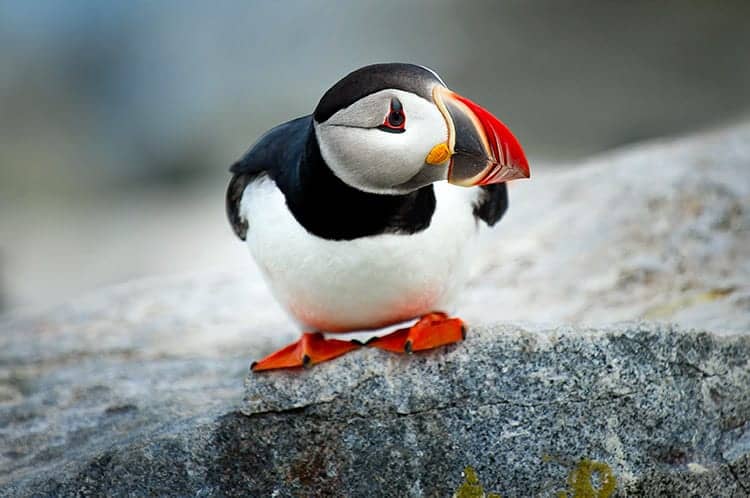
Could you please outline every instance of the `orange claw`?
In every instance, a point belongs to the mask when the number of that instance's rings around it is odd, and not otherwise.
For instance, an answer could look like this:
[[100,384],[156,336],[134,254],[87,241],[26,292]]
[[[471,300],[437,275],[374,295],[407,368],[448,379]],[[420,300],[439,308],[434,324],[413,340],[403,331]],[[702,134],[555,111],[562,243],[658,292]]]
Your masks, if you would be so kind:
[[433,312],[422,317],[417,323],[410,327],[397,330],[390,334],[370,340],[366,345],[394,352],[410,352],[430,349],[460,341],[465,337],[465,328],[462,320],[455,318],[450,318],[443,312]]
[[303,333],[300,339],[296,342],[288,345],[251,365],[251,370],[255,372],[273,369],[304,367],[330,360],[360,347],[360,344],[354,342],[332,339],[325,339],[322,333]]

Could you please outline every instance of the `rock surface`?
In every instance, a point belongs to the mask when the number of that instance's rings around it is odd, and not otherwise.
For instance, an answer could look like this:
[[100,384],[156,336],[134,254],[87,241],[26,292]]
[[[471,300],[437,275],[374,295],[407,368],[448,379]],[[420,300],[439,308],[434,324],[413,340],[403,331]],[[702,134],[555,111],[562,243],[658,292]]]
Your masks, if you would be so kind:
[[[445,351],[403,358],[378,352],[358,353],[308,372],[248,377],[242,416],[232,416],[230,433],[241,437],[226,441],[233,464],[222,472],[227,485],[261,490],[261,495],[310,496],[330,489],[341,496],[448,496],[460,483],[459,470],[471,464],[487,488],[507,496],[534,496],[565,488],[565,478],[576,460],[583,457],[607,463],[622,483],[621,492],[639,495],[658,489],[713,495],[737,496],[750,491],[750,432],[750,337],[721,339],[705,333],[689,333],[641,324],[597,330],[525,330],[510,326],[474,329],[465,343]],[[242,466],[253,461],[252,471]]]
[[[296,332],[268,295],[254,268],[126,284],[46,312],[11,315],[0,320],[0,496],[123,495],[348,495],[446,496],[459,487],[463,467],[473,465],[486,489],[508,496],[553,495],[567,487],[565,477],[580,457],[607,463],[618,480],[618,495],[673,495],[750,496],[750,201],[750,124],[722,131],[619,150],[567,171],[537,170],[533,181],[513,187],[510,215],[486,238],[490,248],[458,310],[472,325],[467,342],[435,352],[403,357],[366,349],[307,371],[249,376],[242,387],[249,361],[287,342]],[[643,318],[667,321],[673,325],[638,322],[615,326],[606,323]]]
[[36,389],[41,391],[15,409],[3,409],[3,494],[10,496],[112,495],[395,496],[447,496],[461,484],[460,470],[471,464],[487,488],[507,496],[551,495],[566,488],[565,478],[580,457],[607,463],[618,480],[619,495],[694,494],[705,496],[746,496],[750,491],[750,337],[722,337],[663,326],[630,324],[600,330],[521,328],[509,325],[471,329],[467,342],[432,353],[400,356],[373,350],[359,351],[311,370],[248,376],[242,403],[234,386],[236,372],[205,361],[132,362],[107,360],[55,369]]

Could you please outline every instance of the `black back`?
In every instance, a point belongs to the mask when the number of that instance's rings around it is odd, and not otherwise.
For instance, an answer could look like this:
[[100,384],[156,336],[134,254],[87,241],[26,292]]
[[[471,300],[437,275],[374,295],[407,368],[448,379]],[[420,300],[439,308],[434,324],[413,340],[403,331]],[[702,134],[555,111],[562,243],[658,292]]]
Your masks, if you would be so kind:
[[228,186],[226,194],[226,210],[229,221],[234,231],[239,238],[245,240],[248,224],[248,220],[243,219],[240,214],[240,203],[246,186],[259,176],[270,173],[274,176],[278,176],[278,171],[294,167],[301,160],[301,152],[304,148],[307,132],[310,121],[309,115],[277,126],[264,134],[241,158],[230,167],[230,171],[234,174]]

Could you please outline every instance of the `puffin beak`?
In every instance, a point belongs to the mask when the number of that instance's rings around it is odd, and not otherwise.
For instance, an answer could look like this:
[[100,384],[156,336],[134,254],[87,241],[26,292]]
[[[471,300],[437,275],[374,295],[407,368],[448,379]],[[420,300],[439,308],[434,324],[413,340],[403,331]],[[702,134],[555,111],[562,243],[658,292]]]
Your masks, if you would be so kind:
[[450,183],[466,187],[506,182],[512,180],[530,177],[529,165],[519,142],[507,127],[489,112],[473,102],[441,86],[436,86],[433,91],[433,100],[446,120],[449,132],[448,142],[437,145],[431,150],[425,161],[429,164],[443,164],[450,158],[448,177]]

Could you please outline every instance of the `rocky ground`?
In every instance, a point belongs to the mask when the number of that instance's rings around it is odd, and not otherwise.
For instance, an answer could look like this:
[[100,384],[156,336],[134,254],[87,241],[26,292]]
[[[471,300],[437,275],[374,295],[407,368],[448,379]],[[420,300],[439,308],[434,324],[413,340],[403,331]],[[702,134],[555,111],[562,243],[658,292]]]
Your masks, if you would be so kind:
[[[543,169],[529,182],[513,185],[509,215],[486,239],[487,249],[458,311],[472,325],[466,342],[437,352],[400,357],[364,350],[307,371],[247,376],[247,363],[289,340],[297,333],[272,301],[253,268],[137,282],[106,290],[51,310],[6,316],[0,323],[0,495],[280,495],[370,494],[423,496],[448,495],[460,485],[463,467],[473,465],[487,489],[507,496],[550,495],[570,487],[565,478],[581,457],[606,464],[616,478],[618,495],[750,495],[750,123],[719,131],[640,145],[606,154],[566,171]],[[654,323],[607,324],[644,319]]]

